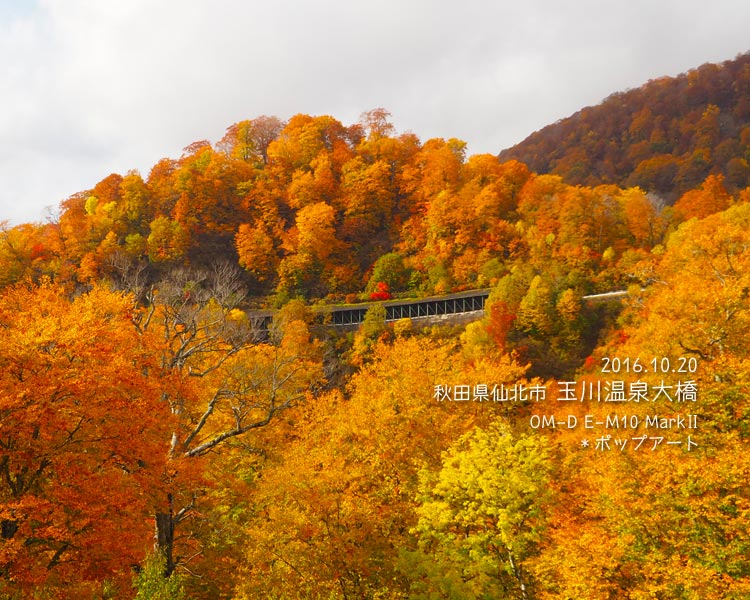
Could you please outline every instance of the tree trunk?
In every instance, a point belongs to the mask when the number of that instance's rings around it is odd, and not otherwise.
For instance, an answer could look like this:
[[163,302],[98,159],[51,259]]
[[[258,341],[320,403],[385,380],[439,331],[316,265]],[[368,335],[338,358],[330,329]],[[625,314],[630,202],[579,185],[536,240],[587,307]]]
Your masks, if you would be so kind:
[[507,548],[508,556],[512,571],[515,577],[518,582],[521,594],[522,600],[529,600],[529,596],[527,592],[526,586],[523,578],[520,566],[517,566],[514,560],[513,555],[510,549],[511,548]]
[[0,534],[3,539],[12,539],[17,531],[19,527],[18,523],[13,520],[3,520],[0,524]]
[[174,528],[175,524],[174,520],[172,494],[168,494],[168,512],[155,514],[155,531],[156,549],[164,555],[166,561],[164,575],[165,577],[169,577],[175,569],[175,565],[173,552],[174,548]]

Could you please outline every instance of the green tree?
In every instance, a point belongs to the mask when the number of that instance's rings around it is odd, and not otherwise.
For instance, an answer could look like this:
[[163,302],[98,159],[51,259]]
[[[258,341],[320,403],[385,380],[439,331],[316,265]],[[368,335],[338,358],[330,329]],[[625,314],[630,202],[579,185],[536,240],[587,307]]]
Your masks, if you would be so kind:
[[391,252],[380,256],[373,266],[372,273],[367,285],[366,292],[373,292],[379,282],[385,282],[392,291],[403,290],[407,287],[410,277],[410,273],[404,264],[403,258],[399,253]]
[[186,598],[182,580],[180,576],[164,577],[164,573],[166,565],[166,558],[160,552],[156,552],[149,557],[135,579],[133,586],[137,591],[135,600],[183,600]]
[[415,553],[405,553],[403,567],[419,577],[412,577],[413,598],[530,598],[531,582],[524,562],[535,553],[544,525],[543,511],[551,469],[550,455],[543,438],[528,435],[514,436],[507,424],[499,420],[485,429],[476,429],[464,435],[444,454],[442,467],[439,472],[422,471],[420,479],[421,506],[417,509],[419,521],[414,531],[419,539],[420,550]]

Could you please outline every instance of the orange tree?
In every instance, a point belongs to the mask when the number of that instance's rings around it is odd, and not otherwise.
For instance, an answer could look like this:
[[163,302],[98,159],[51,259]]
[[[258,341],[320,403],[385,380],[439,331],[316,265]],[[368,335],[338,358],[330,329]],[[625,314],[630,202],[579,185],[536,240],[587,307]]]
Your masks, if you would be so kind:
[[0,594],[7,598],[16,593],[28,598],[32,590],[64,590],[69,597],[101,596],[105,579],[114,588],[130,579],[132,567],[143,561],[153,529],[148,517],[154,511],[161,488],[166,455],[162,441],[170,429],[171,415],[161,396],[170,379],[162,376],[154,337],[138,334],[131,322],[131,301],[125,296],[97,288],[70,301],[62,287],[45,282],[38,287],[23,284],[7,289],[0,298],[0,540]]

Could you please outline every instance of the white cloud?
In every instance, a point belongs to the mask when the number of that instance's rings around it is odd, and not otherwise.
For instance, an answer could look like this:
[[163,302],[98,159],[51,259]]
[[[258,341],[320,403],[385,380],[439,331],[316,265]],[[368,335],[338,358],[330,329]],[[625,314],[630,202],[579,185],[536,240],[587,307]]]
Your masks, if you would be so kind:
[[498,152],[539,128],[617,91],[665,74],[676,74],[707,61],[724,60],[749,49],[744,24],[750,21],[750,4],[733,0],[717,0],[707,7],[697,0],[631,3],[594,1],[564,3],[541,0],[516,3],[470,0],[461,3],[421,0],[368,3],[339,0],[222,1],[192,0],[41,0],[37,4],[0,1],[0,51],[8,66],[0,71],[0,171],[0,218],[16,222],[41,219],[43,208],[91,186],[110,173],[137,168],[145,174],[161,156],[179,156],[182,147],[198,139],[218,140],[232,122],[266,113],[286,118],[296,113],[331,114],[348,125],[363,111],[380,106],[392,111],[397,129],[413,131],[421,137],[458,137],[469,142],[469,152]]

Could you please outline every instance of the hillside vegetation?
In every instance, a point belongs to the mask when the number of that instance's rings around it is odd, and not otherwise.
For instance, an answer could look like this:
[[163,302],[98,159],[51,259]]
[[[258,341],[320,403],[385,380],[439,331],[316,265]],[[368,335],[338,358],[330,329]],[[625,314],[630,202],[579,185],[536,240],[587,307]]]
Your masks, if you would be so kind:
[[[397,134],[380,108],[348,126],[329,116],[259,117],[232,125],[218,143],[196,142],[177,159],[163,159],[147,174],[114,174],[63,202],[56,220],[0,228],[0,597],[11,599],[465,599],[489,598],[607,600],[617,598],[736,600],[750,597],[750,452],[750,187],[726,171],[703,170],[681,188],[650,190],[630,182],[642,161],[621,181],[578,183],[491,155],[466,156],[464,142]],[[315,318],[310,304],[444,293],[474,287],[492,287],[483,318],[465,326],[423,327],[408,320],[386,323],[382,304],[374,302],[357,332],[338,331]],[[278,306],[268,331],[257,332],[247,311]],[[623,301],[589,305],[584,294],[628,289]],[[700,119],[684,126],[684,138],[699,138]],[[637,135],[627,125],[615,139]]]
[[597,106],[584,108],[575,114],[535,132],[519,144],[500,153],[501,160],[519,159],[535,172],[561,175],[567,183],[593,186],[609,183],[625,186],[636,186],[656,194],[670,204],[711,174],[722,176],[728,189],[734,193],[750,184],[750,52],[720,64],[705,64],[682,75],[656,79],[636,89],[615,93]]
[[493,285],[516,264],[531,265],[582,293],[607,290],[634,282],[629,262],[663,242],[666,234],[687,217],[708,215],[747,195],[718,174],[698,181],[672,211],[642,188],[604,185],[582,187],[565,182],[560,176],[536,174],[519,161],[502,162],[492,155],[467,156],[461,140],[432,139],[422,143],[412,134],[396,135],[384,110],[364,114],[361,123],[346,126],[330,116],[297,115],[285,123],[273,117],[261,117],[232,125],[219,143],[195,142],[177,159],[160,160],[145,179],[137,172],[109,175],[96,185],[65,200],[54,222],[5,227],[0,232],[0,286],[44,275],[83,286],[137,269],[149,284],[178,267],[205,268],[220,262],[241,267],[249,294],[260,303],[278,306],[291,299],[348,301],[374,293],[423,295]]

